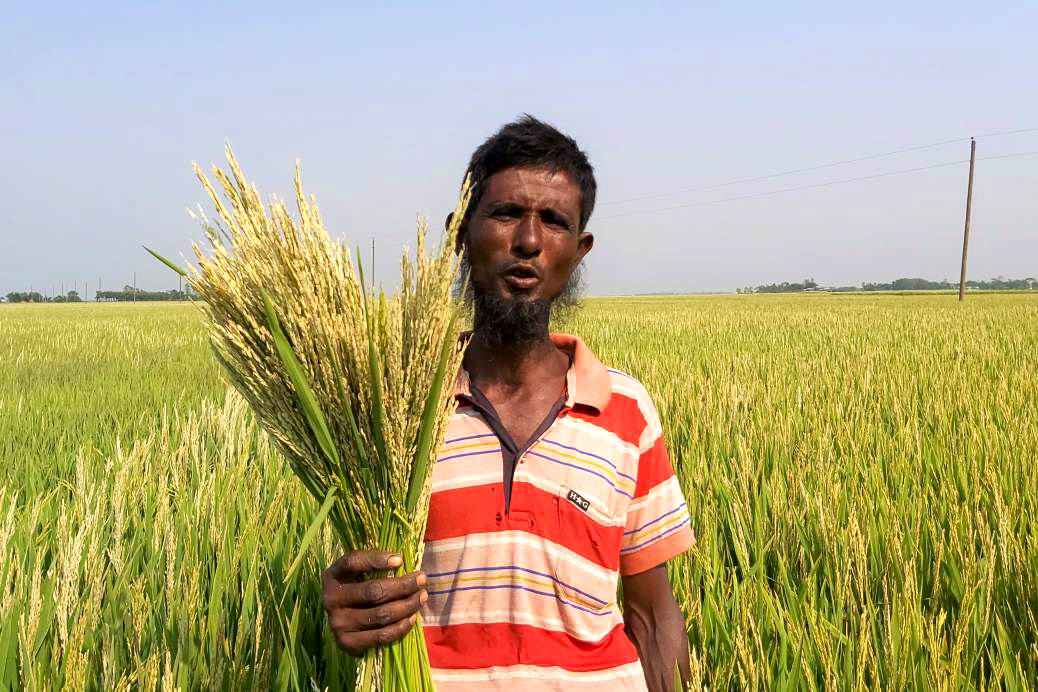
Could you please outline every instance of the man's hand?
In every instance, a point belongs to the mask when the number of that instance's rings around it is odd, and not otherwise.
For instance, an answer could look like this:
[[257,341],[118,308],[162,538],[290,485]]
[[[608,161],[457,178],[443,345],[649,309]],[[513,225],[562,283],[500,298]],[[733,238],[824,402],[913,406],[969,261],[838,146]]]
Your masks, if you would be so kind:
[[404,576],[375,579],[364,579],[369,572],[398,568],[402,563],[401,556],[381,551],[355,551],[344,554],[322,573],[323,601],[338,647],[358,658],[371,648],[399,640],[412,628],[417,619],[417,613],[428,597],[425,587],[427,577],[419,571]]

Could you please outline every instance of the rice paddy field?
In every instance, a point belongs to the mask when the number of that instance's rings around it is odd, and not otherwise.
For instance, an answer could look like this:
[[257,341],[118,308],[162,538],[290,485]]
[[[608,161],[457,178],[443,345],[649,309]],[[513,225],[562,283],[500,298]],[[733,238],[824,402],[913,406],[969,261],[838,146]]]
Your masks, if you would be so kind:
[[[590,299],[558,329],[576,332],[604,361],[641,379],[656,399],[675,468],[682,480],[698,540],[697,549],[668,565],[679,601],[686,613],[695,689],[1034,689],[1038,680],[1038,298],[1026,295],[973,295],[961,306],[953,296],[815,295]],[[347,689],[354,668],[329,637],[319,594],[319,571],[339,553],[329,529],[311,546],[304,570],[285,578],[316,507],[257,427],[241,399],[228,393],[207,345],[199,312],[191,305],[0,305],[0,690]]]

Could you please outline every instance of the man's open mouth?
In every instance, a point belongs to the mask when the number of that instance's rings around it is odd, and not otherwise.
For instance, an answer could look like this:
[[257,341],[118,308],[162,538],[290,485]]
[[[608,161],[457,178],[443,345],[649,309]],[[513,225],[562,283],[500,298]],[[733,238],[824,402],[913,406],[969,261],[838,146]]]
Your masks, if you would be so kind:
[[523,264],[516,264],[508,268],[504,274],[505,280],[511,285],[516,288],[523,289],[529,289],[536,285],[540,280],[539,272],[531,265]]

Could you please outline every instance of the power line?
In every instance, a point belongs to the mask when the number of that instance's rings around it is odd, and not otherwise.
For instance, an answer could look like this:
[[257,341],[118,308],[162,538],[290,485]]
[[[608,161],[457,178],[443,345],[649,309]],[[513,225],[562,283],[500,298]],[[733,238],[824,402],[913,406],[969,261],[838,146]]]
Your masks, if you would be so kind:
[[[771,173],[700,186],[616,200],[611,200],[598,203],[602,206],[655,199],[693,192],[704,191],[753,182],[757,182],[786,176],[814,171],[928,149],[951,144],[971,141],[969,137],[956,138],[853,158]],[[1005,131],[991,132],[975,136],[974,139],[1038,132],[1038,127]]]
[[[836,180],[730,197],[650,209],[620,213],[602,217],[598,220],[612,219],[643,214],[654,213],[756,198],[776,195],[803,190],[820,188],[849,183],[947,167],[969,163],[969,159],[965,159],[918,167],[885,172],[876,174]],[[1038,151],[1023,152],[985,157],[976,160],[981,161],[1038,155]]]

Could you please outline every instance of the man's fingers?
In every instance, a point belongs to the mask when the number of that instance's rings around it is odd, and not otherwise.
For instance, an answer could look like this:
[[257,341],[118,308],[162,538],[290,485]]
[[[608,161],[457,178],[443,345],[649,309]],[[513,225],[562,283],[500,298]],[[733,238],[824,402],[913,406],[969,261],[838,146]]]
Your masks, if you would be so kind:
[[415,595],[425,587],[427,579],[423,572],[415,572],[405,576],[376,579],[353,583],[326,582],[323,590],[324,604],[329,611],[335,608],[364,608],[406,599]]
[[369,608],[352,611],[360,616],[358,624],[360,629],[381,629],[399,621],[408,619],[419,610],[426,597],[423,589],[404,599],[396,600]]
[[342,630],[334,630],[337,644],[348,653],[355,656],[359,656],[373,647],[389,644],[402,638],[414,625],[417,620],[417,614],[378,629],[349,632]]
[[385,551],[365,550],[363,551],[352,551],[343,555],[338,559],[325,571],[325,575],[341,582],[357,581],[367,572],[390,569],[395,569],[402,564],[401,556]]

